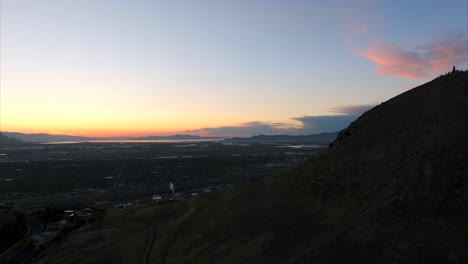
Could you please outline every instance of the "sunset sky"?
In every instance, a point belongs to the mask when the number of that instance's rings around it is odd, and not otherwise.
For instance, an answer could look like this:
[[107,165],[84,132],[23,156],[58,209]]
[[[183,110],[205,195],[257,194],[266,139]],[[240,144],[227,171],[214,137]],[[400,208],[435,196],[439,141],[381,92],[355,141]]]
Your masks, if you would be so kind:
[[179,1],[89,0],[0,0],[1,10],[1,60],[1,131],[96,136],[138,136],[182,133],[223,136],[244,136],[256,134],[309,134],[335,131],[343,128],[364,111],[377,104],[451,70],[453,64],[462,69],[468,69],[468,0],[434,1],[392,1],[364,0],[344,1],[204,0]]

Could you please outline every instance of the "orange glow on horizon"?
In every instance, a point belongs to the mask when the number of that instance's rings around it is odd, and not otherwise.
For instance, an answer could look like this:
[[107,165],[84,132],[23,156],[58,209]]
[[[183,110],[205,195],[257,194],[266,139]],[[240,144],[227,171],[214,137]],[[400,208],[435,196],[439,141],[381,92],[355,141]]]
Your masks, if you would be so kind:
[[58,133],[55,131],[42,130],[32,129],[20,129],[22,130],[14,129],[3,129],[4,132],[15,132],[27,134],[38,134],[63,135],[73,136],[94,137],[134,137],[157,136],[166,136],[178,134],[198,134],[196,133],[189,133],[184,130],[183,131],[177,130],[161,130],[141,131],[119,130],[90,130],[78,132],[65,130],[62,132]]
[[236,126],[244,122],[228,123],[217,123],[201,122],[197,125],[193,124],[171,124],[149,125],[149,122],[145,123],[146,122],[126,122],[112,123],[100,122],[104,125],[100,126],[93,124],[87,126],[83,125],[79,126],[81,122],[73,122],[63,123],[50,121],[48,122],[41,122],[25,124],[26,123],[18,123],[14,125],[2,123],[2,131],[9,132],[16,132],[28,134],[38,134],[43,133],[53,135],[65,135],[91,137],[134,137],[157,136],[166,136],[178,134],[187,134],[205,136],[213,136],[207,134],[202,131],[190,131],[201,129],[207,127]]

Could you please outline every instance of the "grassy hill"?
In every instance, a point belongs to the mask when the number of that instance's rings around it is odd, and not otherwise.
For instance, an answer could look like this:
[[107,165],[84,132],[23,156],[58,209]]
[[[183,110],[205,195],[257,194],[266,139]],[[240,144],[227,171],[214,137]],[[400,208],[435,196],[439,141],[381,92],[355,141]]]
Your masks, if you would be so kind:
[[259,182],[221,194],[211,194],[203,197],[165,205],[124,210],[111,210],[106,218],[99,224],[74,232],[47,257],[50,263],[141,263],[468,263],[468,199],[467,116],[468,72],[455,72],[408,91],[370,110],[340,133],[329,150],[294,168]]

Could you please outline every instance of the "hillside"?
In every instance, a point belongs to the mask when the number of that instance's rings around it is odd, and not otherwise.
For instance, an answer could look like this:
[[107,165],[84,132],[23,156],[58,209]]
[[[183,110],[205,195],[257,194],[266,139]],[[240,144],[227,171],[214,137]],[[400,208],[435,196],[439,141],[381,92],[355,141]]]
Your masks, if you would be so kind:
[[468,199],[467,116],[468,72],[455,72],[408,91],[376,107],[364,114],[339,134],[337,139],[327,151],[290,170],[262,181],[220,195],[215,194],[161,206],[126,210],[112,210],[102,222],[73,233],[46,258],[52,263],[97,263],[108,261],[115,263],[137,262],[150,263],[468,263]]

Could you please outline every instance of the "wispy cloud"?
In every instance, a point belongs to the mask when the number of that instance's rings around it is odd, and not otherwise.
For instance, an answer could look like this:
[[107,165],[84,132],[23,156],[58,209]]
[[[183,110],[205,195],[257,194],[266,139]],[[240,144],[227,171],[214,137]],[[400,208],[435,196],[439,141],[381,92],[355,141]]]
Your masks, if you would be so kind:
[[233,137],[236,136],[248,136],[262,134],[266,134],[270,135],[281,134],[284,129],[285,124],[280,123],[253,121],[254,122],[241,123],[243,124],[229,126],[211,127],[192,130],[186,132],[209,136]]
[[452,32],[444,34],[440,36],[439,41],[435,41],[431,43],[426,44],[417,48],[421,55],[429,63],[429,71],[432,71],[434,73],[439,73],[446,70],[450,69],[452,65],[459,65],[465,63],[467,63],[466,59],[468,54],[468,42],[467,35],[463,32]]
[[427,77],[435,74],[439,74],[448,71],[454,65],[459,65],[464,63],[467,55],[467,40],[463,33],[453,33],[441,40],[434,41],[420,46],[412,50],[405,50],[398,44],[388,42],[382,39],[378,39],[365,51],[360,55],[376,64],[376,72],[381,75],[400,77],[411,79],[417,79]]
[[256,121],[236,125],[215,127],[203,128],[195,130],[189,130],[185,132],[208,136],[231,137],[236,137],[240,136],[243,137],[262,134],[269,135],[278,135],[282,134],[295,135],[307,135],[325,132],[333,132],[338,131],[346,127],[351,122],[356,119],[356,116],[346,115],[335,115],[333,116],[305,116],[292,118],[292,120],[301,122],[299,126],[295,126],[292,122],[288,124]]
[[313,134],[325,132],[334,132],[343,129],[349,125],[353,121],[357,118],[357,116],[351,115],[335,115],[331,116],[306,116],[294,118],[294,120],[302,122],[302,127],[298,129],[294,129],[292,134]]
[[[466,67],[468,55],[468,42],[466,33],[466,29],[462,30],[456,30],[434,33],[424,42],[418,44],[408,45],[409,43],[399,43],[389,41],[385,34],[386,29],[390,27],[391,23],[379,7],[382,1],[353,0],[338,2],[335,12],[341,24],[341,35],[346,46],[350,49],[352,53],[375,63],[376,67],[375,70],[378,75],[404,78],[411,79],[418,79],[432,77],[448,71],[454,65],[460,67]],[[409,38],[415,37],[413,36],[406,36]]]
[[195,130],[190,130],[185,132],[208,136],[232,137],[239,136],[249,136],[262,134],[273,135],[285,134],[294,135],[307,135],[325,132],[334,132],[345,128],[360,115],[372,107],[372,105],[354,105],[350,106],[339,106],[330,110],[336,113],[339,115],[334,115],[304,116],[291,118],[291,123],[266,122],[256,121],[244,123],[237,125],[203,128]]
[[385,21],[383,13],[377,9],[380,1],[370,0],[352,0],[348,1],[340,1],[336,2],[336,9],[333,11],[341,26],[341,36],[346,46],[354,53],[359,53],[363,46],[367,46],[370,37],[376,34],[375,30],[384,26],[387,22]]

